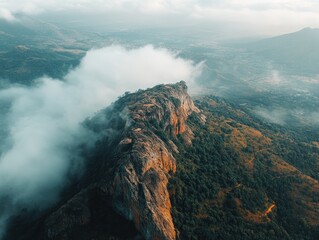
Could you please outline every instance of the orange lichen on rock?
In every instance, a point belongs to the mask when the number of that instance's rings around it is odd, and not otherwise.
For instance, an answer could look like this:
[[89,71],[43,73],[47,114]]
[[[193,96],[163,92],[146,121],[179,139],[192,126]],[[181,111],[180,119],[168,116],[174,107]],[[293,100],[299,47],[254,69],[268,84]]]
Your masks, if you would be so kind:
[[176,239],[176,233],[171,214],[171,204],[167,187],[169,176],[176,171],[176,161],[172,154],[174,152],[178,152],[176,145],[171,141],[167,140],[166,136],[174,138],[178,135],[182,136],[186,143],[191,144],[193,134],[186,124],[187,119],[190,114],[199,112],[191,99],[188,95],[186,84],[182,82],[175,85],[164,85],[158,86],[152,89],[152,94],[148,95],[146,90],[143,96],[133,96],[138,98],[130,105],[129,109],[125,112],[129,122],[134,128],[128,129],[121,142],[131,144],[131,148],[124,154],[119,159],[120,164],[113,182],[113,203],[116,210],[128,219],[132,220],[137,228],[145,239],[167,239],[172,240]]

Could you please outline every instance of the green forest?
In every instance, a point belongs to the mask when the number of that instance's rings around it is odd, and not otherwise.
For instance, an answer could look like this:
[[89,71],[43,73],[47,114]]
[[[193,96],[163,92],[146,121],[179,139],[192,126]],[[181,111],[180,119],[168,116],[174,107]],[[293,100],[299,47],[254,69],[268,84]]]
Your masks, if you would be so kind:
[[[311,144],[311,138],[278,126],[271,126],[256,119],[248,113],[240,110],[220,99],[213,97],[208,97],[195,102],[204,112],[207,117],[206,123],[202,124],[197,115],[193,114],[188,120],[195,137],[191,146],[184,146],[182,137],[175,141],[181,153],[175,155],[177,162],[177,172],[171,180],[169,187],[173,207],[172,212],[179,239],[235,239],[265,239],[319,239],[319,229],[311,226],[317,219],[319,196],[319,191],[308,176],[314,177],[318,171],[315,167],[319,154],[319,149]],[[246,162],[252,155],[254,163],[253,167]],[[244,133],[245,133],[234,139],[234,132]]]

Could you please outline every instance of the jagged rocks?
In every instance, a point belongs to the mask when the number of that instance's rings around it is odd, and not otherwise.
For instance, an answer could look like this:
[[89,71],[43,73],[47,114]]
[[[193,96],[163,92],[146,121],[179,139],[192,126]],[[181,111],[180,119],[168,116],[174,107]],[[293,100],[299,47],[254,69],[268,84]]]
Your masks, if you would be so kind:
[[[119,99],[110,107],[102,111],[94,118],[88,124],[95,132],[103,137],[97,142],[94,157],[88,160],[88,167],[85,174],[78,184],[80,188],[66,198],[53,210],[36,222],[41,227],[38,227],[32,239],[52,239],[56,240],[79,239],[107,239],[111,236],[115,239],[136,239],[137,233],[126,220],[130,222],[144,239],[164,239],[173,240],[177,238],[171,214],[171,204],[167,186],[169,178],[176,170],[176,161],[173,154],[178,153],[178,149],[174,143],[178,136],[182,138],[186,144],[190,144],[194,134],[186,124],[188,116],[199,111],[187,93],[187,88],[184,82],[171,85],[160,85],[150,89],[127,95]],[[118,226],[124,223],[126,226]]]
[[132,140],[132,149],[120,159],[121,164],[119,166],[113,184],[114,188],[113,203],[115,208],[124,216],[129,219],[134,221],[136,227],[146,239],[176,239],[176,234],[170,211],[171,205],[167,188],[168,180],[170,174],[176,172],[176,163],[171,151],[178,151],[173,143],[169,140],[165,143],[158,132],[161,130],[164,136],[176,137],[179,133],[185,136],[190,144],[192,134],[186,123],[187,117],[193,112],[199,112],[186,92],[187,89],[185,83],[181,83],[174,85],[159,86],[147,91],[143,94],[141,99],[128,107],[128,116],[132,116],[131,123],[135,128],[126,132]]

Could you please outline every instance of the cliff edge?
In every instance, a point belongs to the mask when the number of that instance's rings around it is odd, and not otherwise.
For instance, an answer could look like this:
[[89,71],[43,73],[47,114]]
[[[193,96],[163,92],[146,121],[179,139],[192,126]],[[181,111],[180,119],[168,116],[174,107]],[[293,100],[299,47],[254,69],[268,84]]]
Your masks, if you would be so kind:
[[[50,210],[34,224],[36,230],[29,230],[30,239],[105,239],[139,239],[176,239],[176,233],[171,214],[171,204],[167,186],[169,178],[176,170],[176,161],[173,154],[179,152],[174,142],[181,138],[185,144],[191,144],[193,134],[186,122],[190,114],[199,112],[188,94],[185,82],[170,85],[160,85],[144,91],[140,90],[134,93],[127,93],[109,107],[100,112],[86,123],[91,130],[100,136],[91,154],[88,154],[86,172],[79,182],[73,185],[64,195],[64,199],[55,208]],[[19,239],[28,239],[27,236]],[[38,237],[34,237],[34,231]]]

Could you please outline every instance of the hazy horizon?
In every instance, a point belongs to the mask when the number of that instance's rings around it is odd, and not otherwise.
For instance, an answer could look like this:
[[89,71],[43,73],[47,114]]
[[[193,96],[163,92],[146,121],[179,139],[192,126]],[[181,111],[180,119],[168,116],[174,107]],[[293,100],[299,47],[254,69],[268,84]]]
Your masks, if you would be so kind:
[[0,2],[0,19],[10,22],[19,22],[23,16],[29,16],[68,26],[87,28],[93,31],[97,29],[122,29],[173,28],[191,29],[199,31],[207,31],[211,33],[225,34],[228,38],[273,36],[296,31],[308,27],[319,28],[319,3],[312,0],[300,1],[302,0],[288,1],[283,0],[277,1],[273,0],[263,1],[250,0],[242,1],[233,0],[221,1],[218,0],[209,2],[200,0],[189,0],[185,1],[177,0],[151,0],[143,1],[139,0],[135,1],[126,0],[116,1],[100,1],[88,2],[83,0],[51,1],[40,1],[34,0],[26,2],[18,0],[6,0]]
[[[294,132],[303,139],[315,140],[319,127],[319,2],[312,0],[261,0],[216,0],[212,1],[198,0],[53,0],[1,0],[0,5],[0,121],[0,208],[0,239],[4,237],[13,217],[35,212],[39,215],[46,207],[56,204],[62,197],[60,193],[84,173],[85,157],[82,151],[91,150],[103,133],[98,133],[86,128],[84,122],[125,94],[158,85],[175,83],[182,80],[186,82],[190,93],[196,93],[196,97],[209,96],[232,104],[236,111],[249,114],[252,118],[244,122],[248,126],[258,126],[248,122],[253,120],[270,131]],[[233,131],[234,124],[227,124],[231,128],[220,132],[221,139]],[[125,118],[127,113],[123,110],[119,116]],[[104,115],[103,124],[108,121],[108,116]],[[251,151],[246,147],[240,149],[247,152]],[[224,112],[228,118],[234,115]]]

